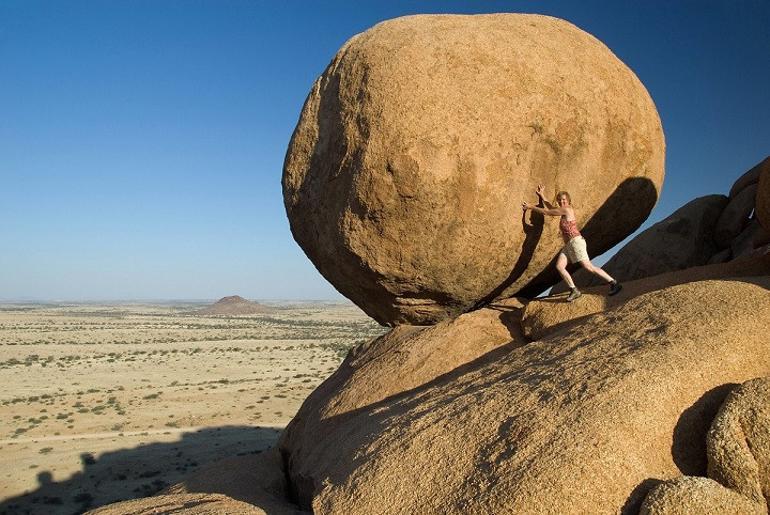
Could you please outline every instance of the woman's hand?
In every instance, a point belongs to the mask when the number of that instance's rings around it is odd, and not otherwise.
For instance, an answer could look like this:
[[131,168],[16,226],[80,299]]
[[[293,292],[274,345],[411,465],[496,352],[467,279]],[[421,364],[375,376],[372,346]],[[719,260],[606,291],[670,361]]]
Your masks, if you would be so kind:
[[537,196],[542,198],[543,196],[544,191],[544,187],[541,183],[541,185],[538,185],[536,192]]
[[531,209],[531,207],[527,202],[523,202],[522,204],[522,208],[525,212],[529,209]]

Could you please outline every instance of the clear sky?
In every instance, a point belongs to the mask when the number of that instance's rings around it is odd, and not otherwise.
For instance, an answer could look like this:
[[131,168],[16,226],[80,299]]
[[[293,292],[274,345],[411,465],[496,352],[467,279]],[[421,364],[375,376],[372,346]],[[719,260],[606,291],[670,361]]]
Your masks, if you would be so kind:
[[667,169],[662,197],[644,228],[699,195],[727,192],[734,179],[770,153],[770,0],[521,1],[271,1],[181,0],[69,1],[0,0],[0,299],[211,299],[233,294],[259,299],[342,298],[317,272],[292,239],[282,202],[280,180],[285,150],[310,86],[345,40],[380,21],[410,13],[540,12],[565,19],[599,38],[642,79],[659,109],[667,141]]

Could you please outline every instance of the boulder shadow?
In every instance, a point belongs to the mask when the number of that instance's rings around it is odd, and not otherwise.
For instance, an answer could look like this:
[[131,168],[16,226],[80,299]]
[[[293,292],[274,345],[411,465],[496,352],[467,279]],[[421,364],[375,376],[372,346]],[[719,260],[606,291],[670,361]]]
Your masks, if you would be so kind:
[[39,485],[32,491],[0,501],[0,514],[14,515],[21,514],[71,515],[111,503],[154,495],[170,485],[180,481],[203,466],[227,457],[259,453],[276,443],[280,430],[268,427],[221,426],[182,433],[180,439],[172,442],[152,442],[130,448],[107,452],[97,456],[87,451],[88,440],[83,440],[83,451],[80,455],[82,470],[61,481],[55,481],[52,471],[41,471],[37,476]]
[[673,431],[671,453],[675,464],[683,475],[694,476],[706,476],[707,472],[706,437],[715,416],[729,393],[738,385],[733,383],[729,383],[714,388],[705,393],[692,405],[682,413]]
[[[529,225],[526,220],[526,212],[522,210],[522,217],[521,221],[525,235],[525,239],[523,243],[517,260],[507,278],[489,293],[476,303],[469,311],[477,310],[488,305],[501,296],[505,290],[519,278],[524,273],[532,259],[536,248],[542,236],[545,220],[544,215],[532,211]],[[543,207],[542,200],[537,207]]]
[[620,511],[621,515],[638,515],[643,502],[650,490],[664,482],[661,480],[652,478],[648,478],[637,485],[632,491]]

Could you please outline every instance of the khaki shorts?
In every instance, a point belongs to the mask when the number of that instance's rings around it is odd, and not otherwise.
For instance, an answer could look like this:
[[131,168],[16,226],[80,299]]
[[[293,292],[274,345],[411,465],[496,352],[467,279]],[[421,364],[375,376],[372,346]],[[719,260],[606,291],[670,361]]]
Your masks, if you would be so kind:
[[578,262],[589,260],[586,243],[585,239],[581,235],[573,238],[564,246],[560,252],[566,256],[570,263],[580,263]]

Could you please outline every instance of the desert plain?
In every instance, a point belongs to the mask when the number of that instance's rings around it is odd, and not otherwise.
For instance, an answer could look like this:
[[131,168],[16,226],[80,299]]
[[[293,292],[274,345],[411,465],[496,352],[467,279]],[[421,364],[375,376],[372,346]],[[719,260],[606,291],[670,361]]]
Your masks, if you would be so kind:
[[227,457],[259,452],[271,446],[309,393],[336,369],[351,346],[382,334],[385,330],[348,302],[267,303],[265,312],[251,315],[204,315],[197,312],[205,303],[140,304],[0,304],[0,498],[0,513],[73,513],[120,500],[151,495],[209,463]]

